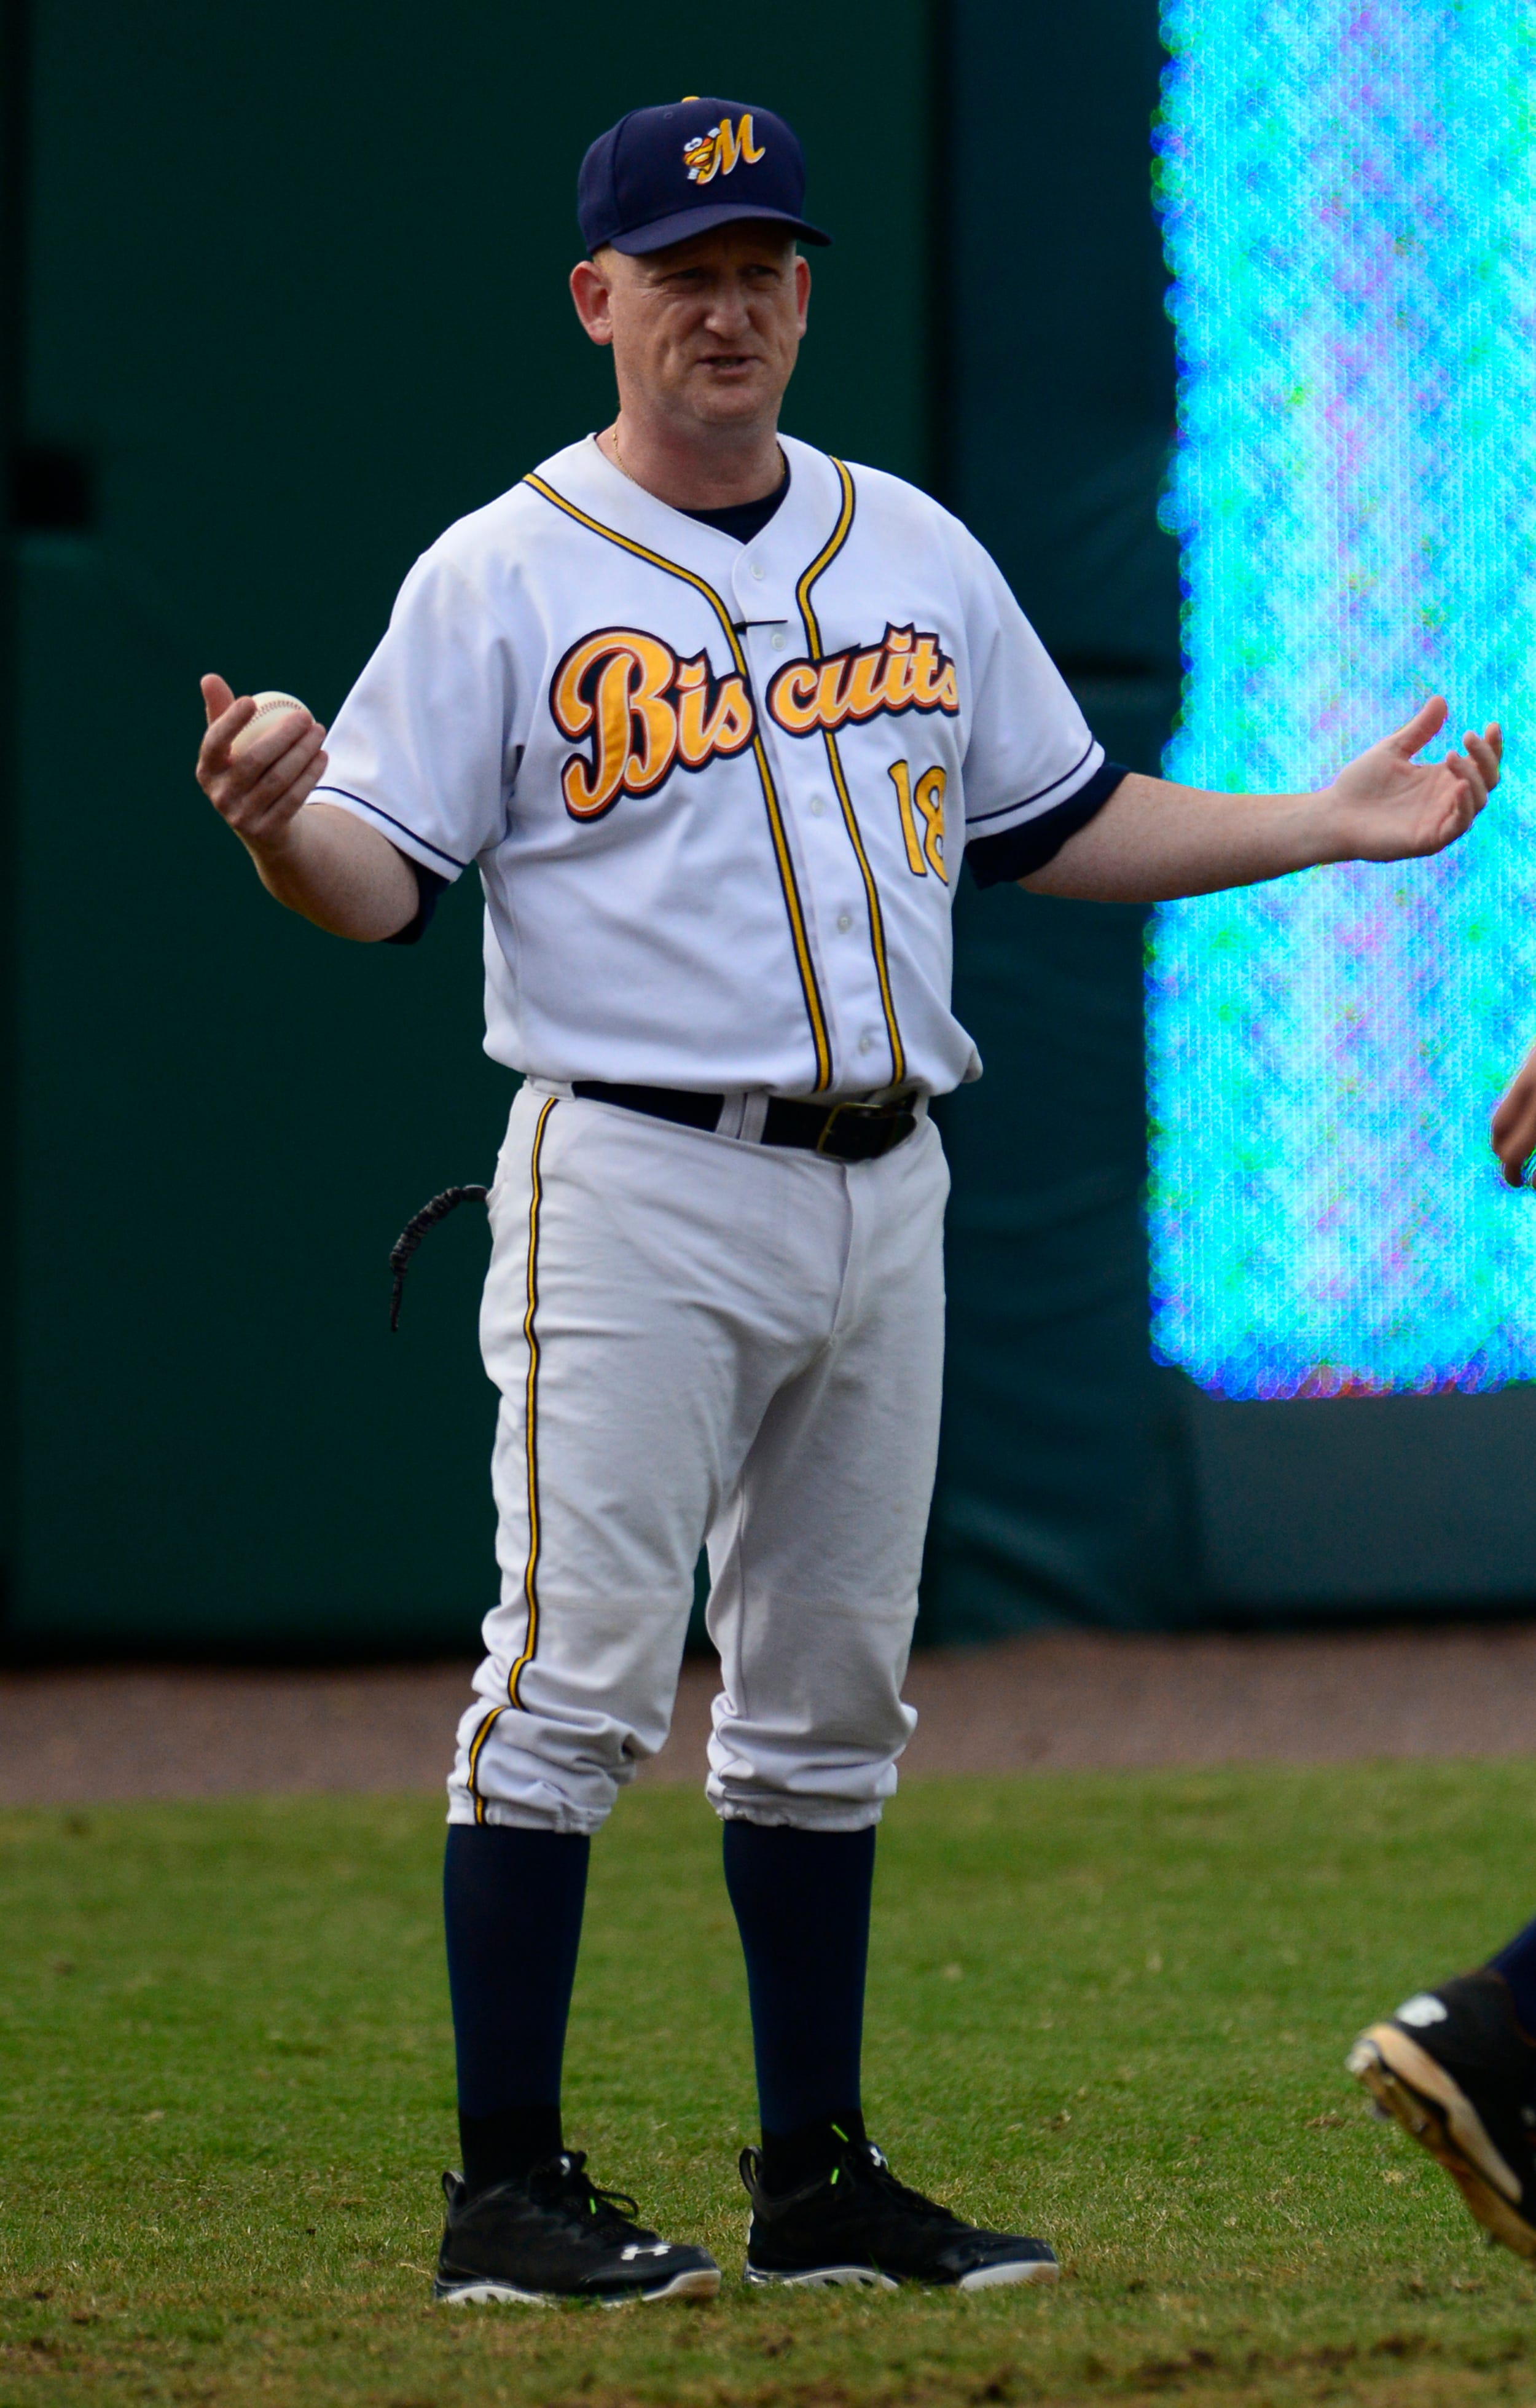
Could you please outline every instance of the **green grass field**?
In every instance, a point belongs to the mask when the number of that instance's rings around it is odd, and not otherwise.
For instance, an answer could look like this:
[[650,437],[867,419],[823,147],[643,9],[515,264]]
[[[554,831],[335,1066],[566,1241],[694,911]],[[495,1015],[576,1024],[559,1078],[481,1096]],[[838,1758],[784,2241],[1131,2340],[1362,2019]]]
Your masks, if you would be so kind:
[[245,1801],[0,1815],[0,2401],[374,2402],[413,2408],[499,2401],[768,2403],[1336,2400],[1428,2404],[1536,2400],[1536,2272],[1483,2244],[1447,2182],[1393,2128],[1370,2122],[1341,2062],[1357,2026],[1415,1985],[1481,1956],[1530,1912],[1536,1883],[1536,1783],[1526,1764],[1443,1764],[914,1784],[886,1818],[877,1888],[867,2109],[898,2172],[980,2217],[1051,2236],[1067,2268],[1056,2293],[750,2295],[739,2281],[745,2213],[733,2158],[753,2127],[745,2003],[710,1813],[693,1795],[655,1789],[626,1798],[597,1849],[571,2052],[567,2128],[600,2180],[632,2188],[664,2229],[706,2240],[728,2272],[721,2300],[707,2309],[441,2311],[426,2298],[438,2231],[436,2172],[452,2157],[450,2045],[438,1925],[439,1808],[417,1798]]

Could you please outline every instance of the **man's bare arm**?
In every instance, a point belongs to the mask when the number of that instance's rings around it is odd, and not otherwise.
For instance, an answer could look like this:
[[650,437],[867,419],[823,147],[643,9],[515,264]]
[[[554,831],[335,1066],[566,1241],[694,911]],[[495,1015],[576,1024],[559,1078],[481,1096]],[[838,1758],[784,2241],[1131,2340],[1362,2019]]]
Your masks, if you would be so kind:
[[1466,738],[1466,750],[1437,764],[1416,763],[1412,756],[1444,724],[1445,704],[1434,696],[1400,729],[1349,764],[1331,786],[1313,794],[1250,796],[1206,792],[1136,774],[1129,775],[1093,819],[1072,836],[1053,860],[1020,882],[1032,891],[1072,898],[1154,902],[1250,884],[1318,864],[1349,860],[1388,861],[1434,854],[1463,835],[1499,781],[1502,738],[1497,724]]
[[280,902],[330,933],[362,941],[380,941],[409,925],[419,909],[419,889],[410,865],[388,839],[347,810],[308,799],[325,768],[324,729],[307,714],[292,713],[237,755],[230,748],[255,713],[251,697],[236,699],[223,679],[208,675],[201,682],[208,726],[196,763],[198,781],[217,810],[243,842],[269,893]]

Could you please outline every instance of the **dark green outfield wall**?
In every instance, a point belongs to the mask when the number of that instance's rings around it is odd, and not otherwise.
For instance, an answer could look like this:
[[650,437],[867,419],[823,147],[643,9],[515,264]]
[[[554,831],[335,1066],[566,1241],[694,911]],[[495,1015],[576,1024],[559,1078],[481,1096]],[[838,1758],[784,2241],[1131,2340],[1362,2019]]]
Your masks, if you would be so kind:
[[[702,89],[763,98],[797,122],[813,161],[812,200],[840,240],[817,269],[815,320],[787,415],[792,431],[912,476],[926,467],[926,179],[928,172],[928,25],[917,0],[844,0],[792,43],[777,20],[694,4],[642,17],[618,8],[273,5],[259,12],[34,0],[26,260],[25,510],[57,518],[76,462],[98,483],[93,525],[19,538],[18,753],[7,899],[16,924],[15,1382],[23,1399],[9,1539],[8,1641],[53,1648],[464,1645],[493,1592],[486,1467],[493,1415],[473,1338],[484,1221],[468,1213],[439,1234],[417,1270],[400,1339],[386,1335],[387,1249],[409,1211],[445,1182],[488,1175],[511,1085],[479,1052],[479,896],[466,881],[419,951],[342,947],[275,910],[193,785],[200,670],[217,666],[239,686],[287,685],[329,715],[378,635],[403,570],[436,532],[608,412],[606,364],[579,336],[566,296],[575,168],[585,141],[629,105]],[[40,477],[36,446],[70,456]]]
[[[1141,912],[971,887],[956,895],[956,1007],[979,1040],[987,1075],[941,1109],[955,1184],[948,1226],[949,1332],[945,1428],[926,1584],[926,1627],[933,1635],[983,1637],[1050,1618],[1130,1624],[1188,1617],[1199,1577],[1182,1400],[1151,1365],[1141,1197],[1145,1171]],[[1077,0],[1070,9],[956,0],[950,46],[953,137],[948,165],[954,376],[945,398],[948,496],[1002,566],[1113,759],[1156,772],[1178,695],[1177,551],[1155,521],[1173,414],[1173,357],[1148,179],[1149,130],[1161,61],[1155,7],[1134,0]]]
[[[295,689],[328,717],[379,634],[402,572],[437,532],[610,410],[607,363],[581,340],[567,302],[575,165],[589,136],[635,102],[720,89],[782,107],[806,137],[813,210],[834,228],[786,420],[796,433],[932,484],[990,545],[1115,758],[1155,768],[1177,696],[1177,565],[1154,516],[1172,417],[1172,365],[1146,169],[1158,66],[1156,0],[840,0],[805,28],[693,3],[643,22],[616,7],[293,6],[249,14],[75,0],[6,0],[0,406],[22,450],[0,715],[0,1486],[7,1576],[0,1649],[345,1652],[464,1647],[494,1589],[486,1467],[493,1416],[474,1342],[484,1222],[467,1212],[437,1235],[414,1274],[402,1337],[387,1337],[387,1248],[419,1201],[491,1166],[511,1083],[480,1054],[479,896],[466,881],[419,951],[341,947],[275,910],[193,784],[200,670]],[[956,996],[988,1074],[942,1111],[955,1179],[946,1425],[924,1594],[927,1635],[974,1638],[1049,1618],[1142,1624],[1529,1599],[1536,1510],[1526,1511],[1536,1388],[1500,1398],[1226,1408],[1154,1371],[1146,1347],[1141,916],[961,884]]]
[[[957,898],[957,1006],[982,1047],[988,1075],[943,1111],[955,1191],[947,1230],[950,1310],[945,1425],[926,1586],[926,1627],[935,1635],[981,1637],[1041,1620],[1171,1624],[1531,1612],[1536,1602],[1536,1384],[1490,1395],[1230,1405],[1150,1362],[1141,1196],[1144,1164],[1141,914],[963,887]],[[1148,128],[1161,64],[1152,0],[955,0],[949,25],[949,380],[943,397],[948,497],[995,552],[1114,758],[1155,770],[1178,697],[1178,562],[1155,520],[1173,411],[1173,360],[1159,247],[1148,203]]]

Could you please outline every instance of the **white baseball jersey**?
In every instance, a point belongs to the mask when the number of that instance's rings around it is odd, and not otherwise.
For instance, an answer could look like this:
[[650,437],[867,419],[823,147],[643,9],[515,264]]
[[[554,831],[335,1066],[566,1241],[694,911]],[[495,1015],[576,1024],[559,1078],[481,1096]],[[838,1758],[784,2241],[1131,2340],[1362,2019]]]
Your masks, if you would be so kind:
[[994,876],[1019,875],[1047,858],[1117,782],[1075,703],[988,555],[960,523],[911,484],[782,438],[792,475],[782,507],[745,545],[651,496],[585,438],[444,534],[408,576],[383,639],[335,722],[320,798],[353,810],[415,861],[452,880],[475,862],[486,893],[486,1046],[495,1059],[537,1077],[836,1098],[911,1086],[937,1094],[980,1073],[975,1046],[951,1012],[951,902],[964,849],[981,840]]

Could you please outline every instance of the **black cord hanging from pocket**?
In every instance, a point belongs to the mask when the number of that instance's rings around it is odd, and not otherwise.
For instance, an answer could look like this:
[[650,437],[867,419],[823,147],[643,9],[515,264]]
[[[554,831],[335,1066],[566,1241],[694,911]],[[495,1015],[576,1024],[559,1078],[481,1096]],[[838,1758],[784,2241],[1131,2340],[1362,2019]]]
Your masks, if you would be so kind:
[[429,1230],[466,1201],[485,1202],[489,1192],[485,1185],[474,1183],[449,1187],[433,1197],[412,1216],[392,1249],[389,1259],[393,1276],[390,1325],[392,1332],[397,1331],[406,1272],[415,1252]]

